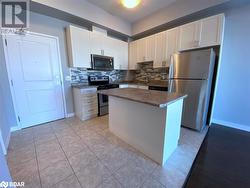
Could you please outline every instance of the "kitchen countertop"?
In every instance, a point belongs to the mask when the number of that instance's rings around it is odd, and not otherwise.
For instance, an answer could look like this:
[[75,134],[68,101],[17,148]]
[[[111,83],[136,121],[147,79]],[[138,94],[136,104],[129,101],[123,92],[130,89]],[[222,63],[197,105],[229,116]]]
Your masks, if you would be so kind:
[[187,95],[179,93],[171,93],[159,91],[145,90],[141,89],[127,88],[122,88],[124,89],[119,88],[115,89],[105,90],[98,91],[98,93],[110,96],[121,98],[133,101],[147,104],[161,108],[165,108],[166,107],[170,104],[180,99],[188,97],[187,96]]
[[[125,81],[121,82],[116,82],[112,84],[130,84],[134,85],[149,86],[164,87],[168,87],[168,81],[153,81],[147,82],[131,81]],[[98,86],[90,86],[86,84],[72,84],[71,86],[79,89],[91,88],[95,88]]]
[[72,84],[71,87],[81,89],[95,88],[96,88],[99,86],[92,86],[84,84]]
[[119,82],[119,84],[131,84],[135,85],[150,86],[164,87],[168,87],[168,81],[152,81],[148,82],[132,81],[127,81],[129,82],[123,81],[125,82]]

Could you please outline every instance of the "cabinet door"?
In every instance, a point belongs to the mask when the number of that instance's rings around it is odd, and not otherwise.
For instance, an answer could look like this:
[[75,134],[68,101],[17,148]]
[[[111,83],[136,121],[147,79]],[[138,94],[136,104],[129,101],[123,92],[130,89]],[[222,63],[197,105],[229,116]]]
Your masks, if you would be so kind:
[[142,62],[146,61],[146,51],[147,53],[146,48],[147,43],[145,38],[137,40],[137,62]]
[[127,70],[128,68],[128,43],[123,41],[117,40],[115,38],[115,45],[114,50],[115,48],[114,55],[114,68],[120,70]]
[[67,35],[67,39],[69,56],[70,66],[75,67],[79,67],[90,68],[91,66],[90,60],[91,62],[90,53],[90,45],[89,47],[90,39],[90,33],[88,30],[72,26],[69,26],[66,31]]
[[[105,35],[97,32],[91,32],[90,37],[91,54],[102,55],[104,55],[103,46],[104,39]],[[87,42],[86,45],[89,45]]]
[[146,59],[144,60],[149,61],[154,61],[155,57],[155,49],[156,51],[155,46],[156,48],[155,41],[155,35],[151,35],[153,36],[150,36],[146,38],[145,37],[146,43],[146,54],[143,56],[146,56]]
[[103,45],[102,47],[103,53],[102,55],[111,57],[115,57],[116,54],[118,50],[117,48],[119,45],[117,41],[119,40],[106,36],[103,36],[103,41],[102,45]]
[[125,70],[129,69],[128,68],[128,43],[126,42],[120,41],[120,48],[119,50],[121,54],[121,56],[120,69]]
[[137,69],[137,41],[132,41],[134,42],[130,42],[129,45],[129,68],[130,70],[134,70]]
[[200,22],[198,21],[194,22],[191,23],[187,24],[186,24],[180,27],[180,37],[179,46],[179,50],[184,50],[191,49],[197,47],[199,47],[200,31]]
[[169,66],[170,64],[171,57],[173,54],[178,52],[179,35],[180,28],[178,27],[167,31],[167,45],[166,50],[167,48],[166,57],[166,66]]
[[218,16],[214,16],[201,20],[201,32],[200,43],[200,47],[205,47],[209,46],[220,45],[221,41],[221,36],[223,27],[223,23],[224,15],[216,15]]
[[167,42],[167,32],[162,32],[155,35],[155,53],[154,68],[161,67],[163,67],[165,63],[166,59],[166,52],[167,48],[166,50],[167,44],[166,46]]

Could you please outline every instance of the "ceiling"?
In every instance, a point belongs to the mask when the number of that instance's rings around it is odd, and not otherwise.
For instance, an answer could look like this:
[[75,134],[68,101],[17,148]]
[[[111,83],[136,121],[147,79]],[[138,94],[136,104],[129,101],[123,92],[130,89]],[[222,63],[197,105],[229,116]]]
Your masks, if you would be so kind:
[[128,9],[122,6],[121,1],[122,0],[86,0],[93,4],[103,9],[113,15],[120,17],[125,20],[131,23],[135,22],[157,11],[158,10],[167,6],[177,0],[141,0],[141,3],[136,8],[132,9]]

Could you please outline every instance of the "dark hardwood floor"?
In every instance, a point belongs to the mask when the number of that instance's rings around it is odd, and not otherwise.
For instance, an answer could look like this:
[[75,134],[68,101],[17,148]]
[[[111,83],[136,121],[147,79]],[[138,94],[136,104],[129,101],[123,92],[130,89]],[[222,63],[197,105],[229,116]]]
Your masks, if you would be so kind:
[[250,133],[218,125],[212,125],[209,130],[207,135],[201,147],[185,184],[183,187],[186,188],[250,188]]

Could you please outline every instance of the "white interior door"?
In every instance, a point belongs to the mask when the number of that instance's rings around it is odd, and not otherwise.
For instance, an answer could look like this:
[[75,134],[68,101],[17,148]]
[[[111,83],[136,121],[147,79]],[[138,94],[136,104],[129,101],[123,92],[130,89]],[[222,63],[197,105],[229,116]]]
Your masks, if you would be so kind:
[[64,113],[64,109],[60,65],[60,61],[58,49],[58,43],[55,38],[44,36],[40,36],[33,34],[28,34],[24,36],[18,35],[10,35],[6,36],[7,42],[7,47],[6,45],[10,79],[12,80],[14,101],[17,115],[19,118],[22,128],[28,127],[63,118],[65,117]]

